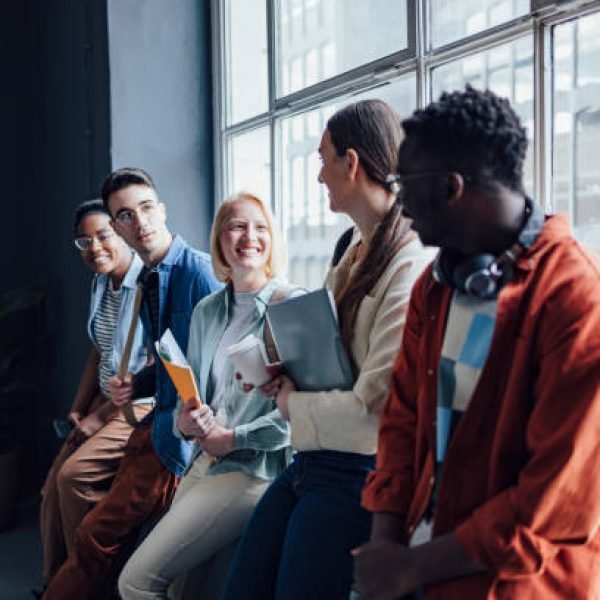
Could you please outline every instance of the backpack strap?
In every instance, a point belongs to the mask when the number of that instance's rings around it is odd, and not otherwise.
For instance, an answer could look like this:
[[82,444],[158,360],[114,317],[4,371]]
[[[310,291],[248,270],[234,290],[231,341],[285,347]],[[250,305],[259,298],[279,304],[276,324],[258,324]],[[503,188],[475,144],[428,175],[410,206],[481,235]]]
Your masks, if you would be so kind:
[[331,267],[336,267],[350,244],[353,236],[354,231],[354,227],[350,227],[350,228],[343,232],[337,241],[333,253],[331,263]]

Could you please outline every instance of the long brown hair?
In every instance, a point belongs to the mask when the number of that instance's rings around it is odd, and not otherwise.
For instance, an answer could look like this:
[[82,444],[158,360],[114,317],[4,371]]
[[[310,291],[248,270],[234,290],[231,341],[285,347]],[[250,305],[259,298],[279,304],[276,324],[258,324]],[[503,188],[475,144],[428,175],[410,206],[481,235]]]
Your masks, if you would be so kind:
[[[344,156],[350,147],[356,152],[363,169],[370,180],[388,189],[386,178],[389,174],[395,172],[398,151],[403,135],[400,117],[393,108],[381,100],[369,99],[349,105],[336,112],[329,120],[326,127],[330,134],[333,146],[339,156]],[[358,309],[361,302],[377,282],[393,257],[400,248],[415,237],[411,234],[409,222],[402,216],[402,205],[396,200],[373,234],[366,257],[359,265],[350,282],[336,299],[344,345],[350,351]]]

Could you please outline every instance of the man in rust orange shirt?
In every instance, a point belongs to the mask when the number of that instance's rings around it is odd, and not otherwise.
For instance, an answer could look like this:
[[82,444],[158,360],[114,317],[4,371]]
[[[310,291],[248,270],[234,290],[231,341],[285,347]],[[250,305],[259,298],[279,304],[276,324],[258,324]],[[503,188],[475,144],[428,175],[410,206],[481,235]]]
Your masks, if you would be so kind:
[[600,599],[600,260],[574,240],[565,216],[546,216],[523,191],[522,172],[527,143],[525,131],[507,101],[467,86],[464,92],[449,93],[403,122],[406,136],[400,148],[396,179],[404,210],[424,243],[441,247],[439,255],[413,288],[402,346],[395,365],[390,396],[381,420],[376,470],[369,477],[363,493],[363,505],[375,513],[371,541],[354,551],[357,588],[361,600],[395,599],[410,594],[427,600]]

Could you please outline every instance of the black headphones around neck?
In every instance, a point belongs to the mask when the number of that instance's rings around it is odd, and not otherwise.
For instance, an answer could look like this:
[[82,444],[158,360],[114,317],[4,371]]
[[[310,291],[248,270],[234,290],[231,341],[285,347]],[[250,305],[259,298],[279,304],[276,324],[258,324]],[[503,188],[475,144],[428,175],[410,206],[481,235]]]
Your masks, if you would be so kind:
[[497,257],[490,254],[481,254],[467,257],[455,251],[447,249],[440,250],[433,263],[433,277],[440,283],[448,285],[459,291],[477,299],[492,299],[498,294],[500,290],[513,276],[513,267],[518,257],[532,246],[541,232],[544,222],[544,214],[541,208],[528,197],[525,197],[526,209],[524,223],[514,244]]

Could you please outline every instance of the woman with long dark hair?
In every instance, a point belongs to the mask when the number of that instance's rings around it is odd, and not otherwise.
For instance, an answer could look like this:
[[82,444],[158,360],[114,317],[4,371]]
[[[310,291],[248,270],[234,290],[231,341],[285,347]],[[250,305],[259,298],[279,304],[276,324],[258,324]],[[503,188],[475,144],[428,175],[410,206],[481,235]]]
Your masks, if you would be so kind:
[[367,472],[374,467],[379,416],[388,395],[390,372],[400,345],[410,289],[430,258],[402,215],[402,207],[385,178],[394,171],[402,133],[400,117],[388,104],[378,100],[365,100],[341,109],[329,119],[319,149],[322,165],[318,180],[328,187],[331,211],[347,214],[355,224],[353,238],[338,264],[329,269],[324,285],[334,293],[343,340],[357,375],[353,389],[316,392],[299,392],[291,378],[282,375],[265,386],[262,391],[275,394],[281,415],[291,423],[293,448],[297,451],[292,464],[273,482],[257,506],[245,530],[229,574],[224,599],[347,599],[352,583],[352,549],[369,539],[371,517],[360,505],[360,494]]

